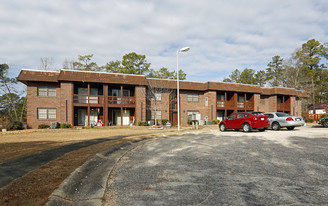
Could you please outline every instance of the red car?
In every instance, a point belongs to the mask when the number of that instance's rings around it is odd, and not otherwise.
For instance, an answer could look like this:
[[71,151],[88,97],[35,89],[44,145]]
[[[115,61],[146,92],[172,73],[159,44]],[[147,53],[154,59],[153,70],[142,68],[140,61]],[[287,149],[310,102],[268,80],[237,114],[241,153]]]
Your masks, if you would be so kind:
[[225,131],[228,129],[233,129],[237,130],[241,129],[245,132],[249,132],[253,129],[257,129],[260,131],[264,131],[268,128],[270,127],[270,123],[267,116],[266,116],[261,112],[239,112],[231,115],[226,119],[220,122],[219,126],[220,130],[221,131]]

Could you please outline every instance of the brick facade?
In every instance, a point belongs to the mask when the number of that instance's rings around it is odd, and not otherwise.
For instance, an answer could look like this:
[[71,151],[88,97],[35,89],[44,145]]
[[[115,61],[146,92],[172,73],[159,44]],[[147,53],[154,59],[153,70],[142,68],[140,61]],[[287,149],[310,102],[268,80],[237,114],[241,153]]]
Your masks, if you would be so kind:
[[[36,128],[41,124],[49,124],[52,122],[66,122],[76,126],[81,124],[82,121],[87,126],[101,122],[105,125],[115,124],[118,125],[127,125],[134,121],[135,125],[139,121],[148,121],[151,119],[150,115],[156,104],[156,110],[160,112],[161,119],[166,119],[172,121],[173,116],[177,114],[177,108],[173,102],[177,100],[171,97],[176,91],[176,81],[172,80],[167,80],[147,79],[143,76],[74,71],[47,72],[41,71],[22,70],[17,79],[27,85],[27,123],[29,128]],[[236,111],[255,111],[270,112],[281,111],[289,113],[293,115],[301,115],[301,109],[302,99],[308,95],[303,91],[298,91],[294,89],[276,88],[264,88],[254,85],[245,85],[229,83],[214,82],[200,83],[184,81],[180,81],[180,110],[181,126],[187,125],[188,119],[188,114],[195,113],[199,114],[201,119],[210,121],[217,119],[220,111],[225,117]],[[38,110],[43,108],[56,109],[56,119],[42,119],[38,118]],[[56,88],[56,96],[38,96],[38,86],[50,86]],[[151,88],[159,88],[161,95],[160,100],[154,101],[147,97],[147,92]],[[193,101],[188,101],[188,95],[190,100],[194,97]],[[117,90],[116,94],[113,90]]]

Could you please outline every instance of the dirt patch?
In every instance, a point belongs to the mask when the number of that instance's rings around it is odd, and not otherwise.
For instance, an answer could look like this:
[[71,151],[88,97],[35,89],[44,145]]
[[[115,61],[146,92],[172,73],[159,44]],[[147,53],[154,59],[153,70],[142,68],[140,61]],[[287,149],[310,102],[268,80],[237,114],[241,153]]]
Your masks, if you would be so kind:
[[22,177],[15,180],[5,187],[0,190],[0,196],[1,200],[0,205],[42,205],[46,203],[49,196],[74,170],[97,153],[105,150],[111,147],[126,143],[126,142],[131,141],[138,140],[142,138],[151,138],[152,134],[147,136],[149,137],[141,136],[121,139],[119,140],[108,141],[77,150],[66,154],[59,158],[44,165]]
[[60,146],[83,141],[96,139],[108,137],[126,135],[135,135],[147,133],[160,133],[165,132],[176,131],[173,129],[165,129],[164,131],[158,130],[152,130],[147,128],[139,127],[130,128],[122,127],[116,128],[107,128],[75,130],[71,129],[41,130],[31,130],[12,132],[4,133],[0,133],[0,163],[2,163],[9,160],[14,159],[31,154],[33,154],[49,149]]

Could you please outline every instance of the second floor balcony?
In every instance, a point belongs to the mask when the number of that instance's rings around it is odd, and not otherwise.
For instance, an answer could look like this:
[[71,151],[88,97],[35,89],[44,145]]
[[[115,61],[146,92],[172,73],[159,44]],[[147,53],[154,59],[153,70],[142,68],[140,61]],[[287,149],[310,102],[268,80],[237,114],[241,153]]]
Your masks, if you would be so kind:
[[88,95],[74,94],[73,99],[73,103],[76,104],[103,104],[103,99],[104,101],[103,95]]
[[[73,99],[73,103],[78,106],[96,105],[99,106],[105,106],[105,96],[103,95],[88,95],[74,94]],[[126,107],[131,107],[135,106],[136,100],[136,98],[135,97],[125,96],[108,96],[107,99],[107,105],[110,107],[119,107],[122,105],[124,105]]]
[[124,105],[125,107],[128,106],[135,106],[136,100],[136,98],[135,97],[127,96],[108,96],[108,105],[111,106],[115,106]]

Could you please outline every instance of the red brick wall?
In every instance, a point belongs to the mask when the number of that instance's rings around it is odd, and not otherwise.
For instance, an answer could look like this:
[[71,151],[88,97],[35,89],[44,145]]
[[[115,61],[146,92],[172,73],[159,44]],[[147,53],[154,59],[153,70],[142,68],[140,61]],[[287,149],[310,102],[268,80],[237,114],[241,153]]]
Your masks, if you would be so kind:
[[[199,111],[201,116],[201,119],[204,120],[206,115],[207,117],[208,115],[208,109],[209,108],[205,107],[205,96],[204,92],[184,91],[180,91],[180,113],[181,125],[186,127],[188,119],[187,112],[190,111]],[[189,93],[196,93],[200,96],[198,96],[199,100],[198,102],[188,102],[188,101],[187,97]]]
[[[63,82],[61,83],[60,84],[60,115],[58,119],[59,122],[65,122],[69,123],[73,125],[74,124],[73,105],[73,99],[74,89],[74,85],[73,83],[69,83]],[[66,104],[67,102],[67,106]]]
[[143,86],[137,86],[135,87],[136,105],[136,124],[139,121],[146,121],[146,88]]
[[[51,83],[42,84],[40,83],[28,83],[27,86],[27,107],[26,105],[27,113],[27,124],[28,128],[38,128],[39,123],[40,124],[46,124],[50,125],[52,123],[50,122],[59,121],[61,115],[60,108],[60,89],[59,84]],[[56,108],[56,115],[57,119],[45,120],[39,120],[37,114],[37,109],[39,108]],[[38,85],[51,85],[56,86],[56,97],[42,97],[37,95],[38,87]]]

